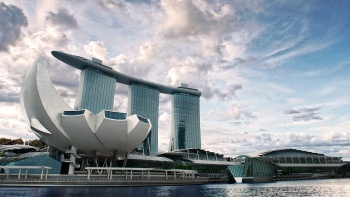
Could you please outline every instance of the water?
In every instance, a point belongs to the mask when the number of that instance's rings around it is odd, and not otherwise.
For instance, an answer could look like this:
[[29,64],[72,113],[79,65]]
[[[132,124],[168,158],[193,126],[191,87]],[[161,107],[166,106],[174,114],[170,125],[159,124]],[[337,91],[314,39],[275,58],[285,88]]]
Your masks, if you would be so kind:
[[262,196],[337,196],[341,197],[346,196],[350,196],[350,179],[326,179],[328,180],[298,181],[289,181],[268,183],[252,184],[215,184],[186,186],[164,186],[142,187],[0,187],[0,196],[33,196],[37,197],[46,196],[96,196],[131,196],[154,197],[166,197],[170,196],[179,197],[186,196],[190,197],[209,196]]

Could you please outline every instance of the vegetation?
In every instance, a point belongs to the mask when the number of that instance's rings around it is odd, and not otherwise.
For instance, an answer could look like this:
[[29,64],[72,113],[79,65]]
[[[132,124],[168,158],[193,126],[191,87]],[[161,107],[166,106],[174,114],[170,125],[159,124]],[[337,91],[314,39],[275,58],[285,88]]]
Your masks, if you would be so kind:
[[[0,145],[11,145],[20,144],[24,144],[24,141],[20,138],[15,139],[7,138],[0,138]],[[29,140],[29,145],[32,146],[36,147],[40,149],[41,149],[47,146],[42,140],[38,139],[33,139],[35,140]],[[28,144],[28,142],[25,143]]]
[[195,164],[186,162],[185,164],[181,162],[176,162],[176,164],[174,168],[177,169],[192,170],[196,170],[200,173],[219,173],[226,172],[227,166],[225,165],[219,165],[201,164]]
[[193,168],[196,170],[198,170],[198,172],[203,173],[217,173],[221,172],[221,173],[226,171],[227,167],[226,165],[221,166],[217,165],[208,165],[202,164],[204,165],[199,165]]
[[188,166],[183,164],[176,164],[175,167],[175,169],[188,169]]
[[36,140],[31,140],[29,141],[29,145],[32,146],[36,147],[40,149],[47,147],[47,146],[43,141],[39,139],[34,139]]
[[294,172],[295,174],[295,170],[293,168],[289,167],[287,168],[283,170],[282,169],[282,173],[284,176],[293,174]]
[[9,138],[0,138],[0,145],[13,145],[18,144],[22,144],[25,142],[20,138],[11,140],[13,139]]

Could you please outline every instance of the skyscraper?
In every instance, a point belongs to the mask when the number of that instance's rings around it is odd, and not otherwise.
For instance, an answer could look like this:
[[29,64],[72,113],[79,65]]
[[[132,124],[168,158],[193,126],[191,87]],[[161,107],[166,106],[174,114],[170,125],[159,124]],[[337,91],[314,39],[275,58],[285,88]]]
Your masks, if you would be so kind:
[[147,155],[154,155],[158,153],[158,126],[159,104],[159,93],[172,95],[173,117],[170,145],[170,151],[179,149],[190,148],[201,148],[200,127],[200,100],[201,92],[196,89],[188,88],[188,84],[181,84],[181,87],[172,87],[144,80],[123,74],[103,65],[101,61],[93,58],[92,61],[85,58],[53,50],[52,55],[63,62],[82,71],[81,74],[81,80],[76,105],[76,109],[88,109],[94,113],[99,113],[100,110],[111,110],[113,106],[113,97],[115,90],[115,83],[121,83],[129,86],[128,109],[128,115],[136,114],[150,120],[152,126],[151,131],[143,143],[139,147]]
[[[180,93],[174,93],[172,99],[173,115],[171,136],[170,139],[170,151],[179,149],[194,148],[201,148],[200,120],[200,107],[199,96],[192,95]],[[186,86],[181,88],[188,87]]]
[[128,111],[128,115],[138,114],[140,116],[150,119],[152,126],[151,130],[149,134],[144,141],[138,148],[143,150],[145,155],[156,155],[158,152],[158,126],[159,104],[159,90],[144,85],[136,84],[131,84],[129,87]]
[[75,105],[75,109],[87,109],[93,113],[96,114],[103,110],[112,110],[113,108],[114,97],[116,81],[114,78],[106,75],[97,70],[87,68],[82,70],[80,76],[80,82],[76,101]]

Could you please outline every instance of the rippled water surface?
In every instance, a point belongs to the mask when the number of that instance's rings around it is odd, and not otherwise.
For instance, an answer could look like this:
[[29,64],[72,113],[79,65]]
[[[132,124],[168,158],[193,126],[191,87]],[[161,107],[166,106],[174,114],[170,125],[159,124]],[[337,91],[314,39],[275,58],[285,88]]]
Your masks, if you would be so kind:
[[198,196],[341,196],[350,196],[350,179],[330,179],[326,180],[302,181],[291,181],[255,184],[213,184],[189,186],[164,186],[142,187],[0,187],[0,196],[33,196],[37,197],[44,196],[141,196],[145,197],[164,196],[177,196],[175,197],[189,196],[193,197]]

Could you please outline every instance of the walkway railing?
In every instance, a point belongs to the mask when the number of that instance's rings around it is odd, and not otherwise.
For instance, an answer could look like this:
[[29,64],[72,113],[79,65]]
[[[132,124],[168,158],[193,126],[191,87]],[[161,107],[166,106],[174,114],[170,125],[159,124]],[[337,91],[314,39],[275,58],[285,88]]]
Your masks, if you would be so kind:
[[40,179],[43,179],[44,173],[44,172],[46,169],[45,178],[47,181],[48,170],[53,168],[45,166],[0,166],[0,169],[7,169],[7,178],[9,178],[11,174],[11,172],[10,174],[11,169],[17,169],[18,171],[18,179],[20,179],[21,175],[22,169],[24,169],[26,173],[25,174],[25,179],[27,179],[28,175],[28,170],[31,169],[41,169],[41,174]]
[[[87,176],[87,180],[90,180],[91,174],[92,176],[93,171],[97,171],[96,175],[100,175],[104,174],[107,175],[107,180],[112,180],[113,174],[119,174],[127,180],[129,179],[133,181],[133,177],[137,176],[141,176],[142,181],[143,180],[145,176],[149,181],[151,176],[157,175],[163,177],[167,180],[172,175],[173,179],[175,180],[177,176],[182,177],[182,179],[193,179],[195,178],[195,174],[198,174],[198,172],[194,170],[169,169],[165,170],[161,169],[147,168],[131,168],[111,167],[86,167],[85,170],[87,170],[88,174]],[[102,173],[105,172],[107,173]]]

